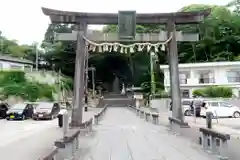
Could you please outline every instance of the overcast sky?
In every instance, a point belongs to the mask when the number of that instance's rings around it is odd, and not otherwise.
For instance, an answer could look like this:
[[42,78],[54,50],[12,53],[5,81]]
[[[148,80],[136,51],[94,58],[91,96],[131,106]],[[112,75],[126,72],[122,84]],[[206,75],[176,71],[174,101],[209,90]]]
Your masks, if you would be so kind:
[[[193,4],[212,4],[223,5],[230,1],[228,0],[2,0],[0,7],[0,29],[3,33],[3,35],[11,39],[15,39],[22,44],[30,44],[34,41],[41,42],[44,36],[47,27],[50,22],[49,18],[42,14],[41,7],[45,7],[62,10],[76,11],[89,12],[106,12],[110,13],[114,12],[116,13],[120,10],[135,10],[139,13],[156,12],[160,13],[163,12],[174,12],[186,5]],[[91,28],[96,28],[96,26],[91,26]]]

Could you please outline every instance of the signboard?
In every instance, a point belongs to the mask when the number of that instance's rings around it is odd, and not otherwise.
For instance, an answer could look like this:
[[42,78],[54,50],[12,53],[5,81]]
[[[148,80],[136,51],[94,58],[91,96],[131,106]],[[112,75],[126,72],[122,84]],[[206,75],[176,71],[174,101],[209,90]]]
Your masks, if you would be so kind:
[[118,14],[118,29],[119,39],[126,40],[126,39],[130,40],[134,40],[135,39],[136,31],[136,11],[119,11]]
[[134,94],[134,98],[139,100],[143,99],[143,95],[141,94]]

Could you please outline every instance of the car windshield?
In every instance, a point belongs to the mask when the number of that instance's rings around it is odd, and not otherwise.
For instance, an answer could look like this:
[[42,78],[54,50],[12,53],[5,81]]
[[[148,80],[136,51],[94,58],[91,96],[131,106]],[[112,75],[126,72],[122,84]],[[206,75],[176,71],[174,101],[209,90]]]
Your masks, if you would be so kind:
[[11,110],[21,110],[25,109],[26,105],[27,104],[16,104],[12,106]]
[[38,110],[45,109],[43,110],[52,109],[53,105],[53,103],[41,103],[35,108]]

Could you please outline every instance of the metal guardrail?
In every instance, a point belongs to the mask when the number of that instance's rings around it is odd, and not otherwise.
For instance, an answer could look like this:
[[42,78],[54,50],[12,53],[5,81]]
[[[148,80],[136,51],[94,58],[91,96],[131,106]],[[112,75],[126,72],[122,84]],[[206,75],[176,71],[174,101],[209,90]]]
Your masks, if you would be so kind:
[[[93,119],[98,119],[97,122],[101,119],[105,112],[107,108],[107,106],[105,106],[98,114],[94,115],[94,118],[90,118],[89,120],[82,123],[79,128],[71,128],[66,131],[69,131],[65,134],[64,135],[62,139],[58,140],[56,140],[52,148],[47,155],[44,156],[38,159],[39,160],[76,160],[76,158],[80,156],[79,153],[79,147],[80,149],[79,143],[79,139],[82,133],[85,135],[92,132],[92,128],[93,122],[95,122],[96,120]],[[65,130],[64,127],[63,125],[63,130]]]

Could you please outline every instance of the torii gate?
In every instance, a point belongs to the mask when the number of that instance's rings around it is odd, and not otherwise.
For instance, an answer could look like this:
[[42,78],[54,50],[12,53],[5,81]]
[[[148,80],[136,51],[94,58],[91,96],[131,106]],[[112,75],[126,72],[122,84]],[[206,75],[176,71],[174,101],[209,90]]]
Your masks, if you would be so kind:
[[[45,8],[41,8],[44,14],[50,17],[52,23],[60,23],[75,24],[78,26],[77,31],[70,34],[56,34],[56,40],[66,40],[77,41],[74,86],[74,108],[72,120],[72,126],[79,126],[82,122],[82,113],[84,88],[84,63],[86,58],[85,54],[86,50],[85,42],[86,38],[91,41],[100,42],[119,42],[123,41],[140,42],[163,42],[169,40],[167,47],[169,62],[171,86],[171,93],[173,109],[173,118],[177,119],[182,125],[188,125],[184,123],[181,105],[180,86],[179,82],[178,59],[177,41],[198,41],[198,34],[186,34],[176,31],[175,24],[196,24],[202,22],[205,16],[209,16],[210,10],[191,12],[162,13],[157,13],[137,14],[133,12],[125,11],[125,15],[119,12],[119,14],[113,13],[92,13],[76,12],[62,11]],[[87,32],[87,24],[117,24],[120,22],[119,28],[120,36],[116,34],[101,34]],[[135,35],[135,24],[166,24],[167,32],[161,32],[158,34],[139,34]]]

